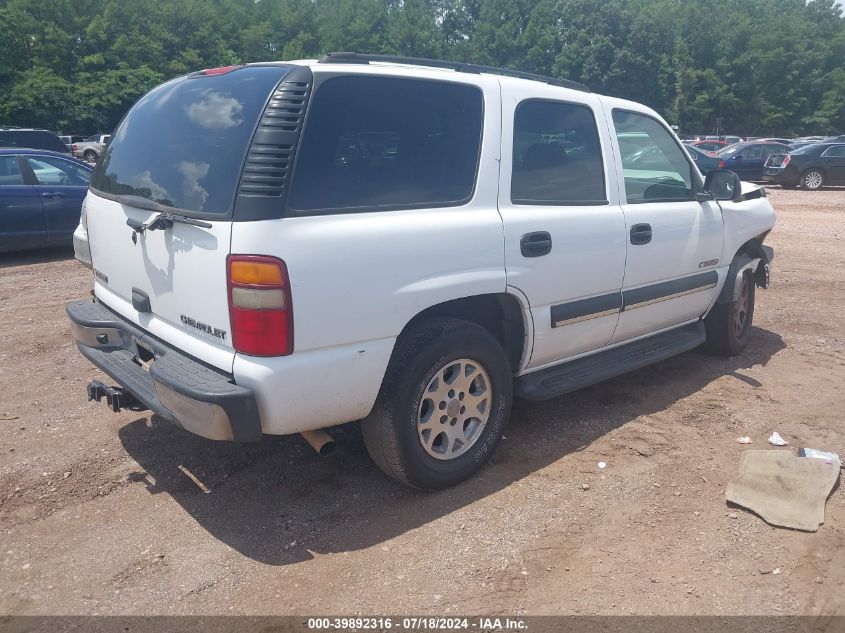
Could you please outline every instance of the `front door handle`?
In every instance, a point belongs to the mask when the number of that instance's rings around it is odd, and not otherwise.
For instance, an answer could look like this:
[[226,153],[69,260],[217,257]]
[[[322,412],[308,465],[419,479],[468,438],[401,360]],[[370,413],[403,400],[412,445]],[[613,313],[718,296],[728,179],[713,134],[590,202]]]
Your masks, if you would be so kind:
[[62,192],[45,192],[41,194],[43,198],[48,198],[46,199],[55,198],[65,198],[66,194]]
[[552,245],[552,239],[549,233],[543,231],[528,233],[523,235],[520,241],[520,246],[521,254],[525,257],[537,257],[545,255],[551,251]]
[[648,244],[652,238],[652,229],[650,224],[641,223],[633,225],[630,230],[630,243],[633,245],[639,245]]

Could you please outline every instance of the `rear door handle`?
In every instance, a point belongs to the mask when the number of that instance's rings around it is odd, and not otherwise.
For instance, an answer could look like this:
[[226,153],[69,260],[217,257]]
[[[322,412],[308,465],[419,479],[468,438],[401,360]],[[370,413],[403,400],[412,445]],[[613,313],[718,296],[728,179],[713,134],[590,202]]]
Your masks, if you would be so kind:
[[633,245],[639,245],[648,244],[652,238],[652,229],[650,224],[642,223],[633,225],[630,230],[630,243]]
[[520,246],[521,254],[525,257],[537,257],[545,255],[551,251],[552,245],[552,239],[549,233],[543,231],[528,233],[523,235],[520,241]]

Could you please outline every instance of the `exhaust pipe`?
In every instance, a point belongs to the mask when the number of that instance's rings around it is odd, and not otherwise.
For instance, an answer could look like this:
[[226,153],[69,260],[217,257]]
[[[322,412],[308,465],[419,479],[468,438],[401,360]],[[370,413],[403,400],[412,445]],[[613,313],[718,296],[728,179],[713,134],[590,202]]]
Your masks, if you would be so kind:
[[334,440],[325,430],[319,429],[320,430],[304,431],[299,433],[317,453],[322,456],[328,455],[334,451],[336,445]]

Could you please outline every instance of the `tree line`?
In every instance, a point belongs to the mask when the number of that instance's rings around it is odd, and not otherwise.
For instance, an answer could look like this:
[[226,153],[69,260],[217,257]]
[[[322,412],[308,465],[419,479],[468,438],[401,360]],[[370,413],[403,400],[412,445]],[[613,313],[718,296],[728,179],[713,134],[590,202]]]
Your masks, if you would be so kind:
[[5,45],[0,61],[0,125],[37,126],[64,133],[110,131],[137,98],[163,80],[198,69],[255,61],[313,58],[332,51],[353,51],[458,60],[507,67],[575,80],[600,93],[632,99],[652,106],[683,133],[736,133],[756,136],[845,133],[845,17],[833,0],[479,0],[0,0],[0,39]]

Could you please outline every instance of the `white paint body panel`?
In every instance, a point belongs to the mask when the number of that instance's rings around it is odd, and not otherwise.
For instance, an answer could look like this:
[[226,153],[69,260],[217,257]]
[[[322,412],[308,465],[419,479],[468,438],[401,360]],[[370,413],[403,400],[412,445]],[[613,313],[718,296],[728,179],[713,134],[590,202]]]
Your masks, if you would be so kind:
[[[602,347],[609,342],[617,323],[618,313],[558,327],[552,327],[551,306],[566,302],[620,291],[625,269],[626,244],[625,220],[619,205],[616,170],[608,130],[604,123],[601,103],[598,96],[540,83],[502,77],[502,165],[499,192],[499,207],[505,229],[505,256],[508,284],[519,289],[529,299],[534,328],[534,349],[527,368]],[[511,203],[511,186],[515,111],[522,102],[536,99],[588,106],[596,119],[604,166],[604,178],[608,203],[604,205],[563,206]],[[521,255],[520,240],[524,234],[546,230],[552,237],[552,249],[546,256],[528,258]]]
[[[231,372],[235,353],[228,335],[229,325],[226,266],[233,222],[228,221],[212,221],[209,229],[178,223],[168,230],[147,231],[137,237],[136,244],[131,239],[133,231],[125,222],[130,218],[146,223],[156,216],[156,212],[130,207],[89,192],[86,201],[88,237],[93,268],[108,281],[95,274],[95,296],[109,307],[130,321],[186,353],[227,372]],[[184,325],[180,320],[183,314],[228,332],[226,338],[221,339]],[[149,295],[153,313],[139,313],[132,305],[132,288],[137,288]]]

